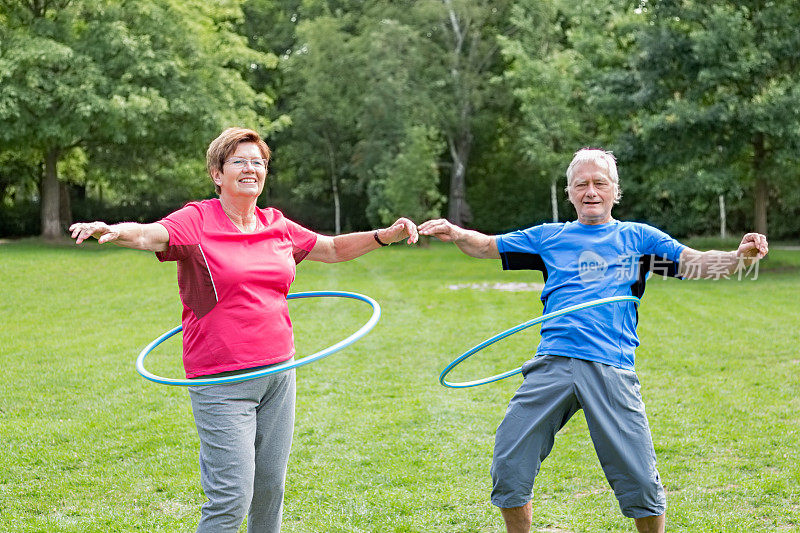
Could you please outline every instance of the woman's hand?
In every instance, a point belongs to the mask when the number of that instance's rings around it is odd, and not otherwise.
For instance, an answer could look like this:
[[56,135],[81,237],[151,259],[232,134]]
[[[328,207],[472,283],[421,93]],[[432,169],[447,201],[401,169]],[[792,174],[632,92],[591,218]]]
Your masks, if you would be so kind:
[[120,234],[117,230],[101,221],[95,221],[88,223],[76,223],[71,225],[69,229],[72,238],[76,239],[76,244],[80,244],[90,237],[96,237],[99,243],[105,243],[113,241],[119,238]]
[[401,218],[389,227],[378,230],[345,234],[332,237],[319,235],[315,245],[306,258],[313,261],[319,261],[327,263],[333,263],[352,260],[370,251],[380,248],[376,242],[375,236],[383,246],[406,239],[409,244],[416,243],[419,235],[415,224],[407,218]]
[[90,237],[96,237],[100,244],[111,242],[120,246],[141,250],[158,252],[167,250],[169,239],[169,234],[166,228],[158,223],[143,224],[128,222],[110,225],[100,221],[85,223],[76,223],[70,226],[71,237],[76,239],[76,244],[80,244]]
[[389,244],[406,239],[408,244],[413,244],[417,242],[419,236],[416,224],[404,217],[401,217],[389,227],[377,231],[377,235],[381,242],[385,244]]

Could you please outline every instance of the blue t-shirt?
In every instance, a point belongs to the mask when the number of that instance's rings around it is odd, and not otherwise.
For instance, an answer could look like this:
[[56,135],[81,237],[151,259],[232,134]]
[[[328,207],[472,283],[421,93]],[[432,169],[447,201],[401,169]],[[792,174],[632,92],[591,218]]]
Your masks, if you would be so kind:
[[[613,296],[643,296],[646,279],[649,273],[678,277],[678,260],[685,246],[658,229],[645,224],[613,221],[598,225],[587,225],[576,222],[545,224],[497,236],[496,241],[504,269],[533,269],[543,271],[545,283],[541,296],[545,313],[554,312],[567,307]],[[590,360],[630,370],[634,370],[634,352],[639,343],[636,329],[638,318],[635,302],[615,302],[567,314],[543,323],[537,355],[549,354]]]

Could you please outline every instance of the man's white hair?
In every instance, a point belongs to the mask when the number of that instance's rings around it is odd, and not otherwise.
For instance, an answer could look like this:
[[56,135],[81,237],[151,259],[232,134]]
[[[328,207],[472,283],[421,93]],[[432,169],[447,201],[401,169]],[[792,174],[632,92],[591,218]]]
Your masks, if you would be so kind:
[[618,203],[622,196],[616,163],[616,159],[610,151],[594,148],[582,148],[576,152],[566,172],[567,184],[565,190],[569,195],[569,188],[576,169],[582,164],[592,162],[603,168],[605,168],[615,188],[614,203]]

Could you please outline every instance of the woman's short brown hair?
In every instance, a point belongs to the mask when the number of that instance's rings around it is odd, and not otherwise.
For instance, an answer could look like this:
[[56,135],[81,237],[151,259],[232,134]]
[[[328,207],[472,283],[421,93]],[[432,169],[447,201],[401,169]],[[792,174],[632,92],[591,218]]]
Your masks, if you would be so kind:
[[[238,127],[232,127],[226,129],[215,139],[210,144],[207,151],[207,168],[209,175],[213,181],[215,170],[221,172],[225,161],[236,149],[239,144],[250,142],[257,144],[262,155],[268,165],[271,153],[270,149],[256,131],[250,129]],[[218,185],[214,183],[216,193],[219,194],[221,191]]]

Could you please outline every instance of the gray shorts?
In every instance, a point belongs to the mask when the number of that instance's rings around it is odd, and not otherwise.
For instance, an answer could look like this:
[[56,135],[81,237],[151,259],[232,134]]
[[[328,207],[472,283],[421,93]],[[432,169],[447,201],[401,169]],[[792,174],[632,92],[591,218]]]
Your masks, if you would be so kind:
[[524,381],[510,401],[505,417],[497,430],[491,471],[493,482],[492,503],[500,508],[518,507],[526,504],[531,498],[534,481],[542,462],[552,450],[555,435],[578,409],[583,409],[592,440],[603,470],[619,502],[623,515],[632,518],[662,515],[666,508],[666,499],[657,469],[654,449],[636,372],[598,363],[574,358],[546,355],[535,357],[523,365]]

